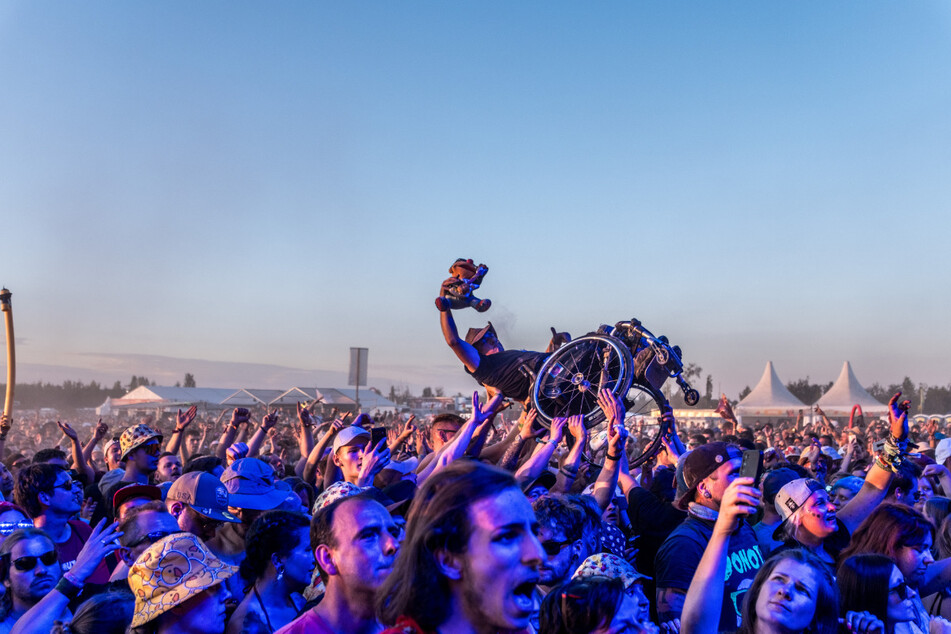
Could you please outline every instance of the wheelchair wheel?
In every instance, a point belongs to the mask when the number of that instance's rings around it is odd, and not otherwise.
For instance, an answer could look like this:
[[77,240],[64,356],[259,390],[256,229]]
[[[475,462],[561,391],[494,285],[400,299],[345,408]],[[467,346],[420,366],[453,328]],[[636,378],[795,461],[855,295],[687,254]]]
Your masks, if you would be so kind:
[[633,364],[630,349],[616,338],[604,335],[588,335],[571,341],[552,353],[540,369],[533,385],[532,400],[541,423],[547,426],[553,418],[580,415],[584,415],[586,427],[590,427],[602,421],[604,417],[597,402],[598,391],[602,388],[611,390],[616,396],[623,397],[630,391],[633,378]]

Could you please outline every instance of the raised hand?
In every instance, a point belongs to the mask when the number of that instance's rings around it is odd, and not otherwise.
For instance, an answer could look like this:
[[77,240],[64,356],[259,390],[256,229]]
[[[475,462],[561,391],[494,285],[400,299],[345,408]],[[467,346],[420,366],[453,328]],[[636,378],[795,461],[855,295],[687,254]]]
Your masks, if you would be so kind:
[[0,437],[5,437],[10,431],[12,427],[12,419],[10,415],[3,413],[0,417]]
[[372,485],[375,477],[390,461],[391,457],[391,452],[386,443],[386,439],[382,439],[374,448],[371,443],[367,443],[362,455],[362,460],[357,485],[360,486],[367,486]]
[[584,419],[583,415],[575,415],[567,418],[567,424],[569,432],[576,441],[583,441],[587,439],[588,431],[584,423]]
[[500,391],[487,402],[484,408],[481,405],[478,391],[473,393],[472,406],[472,415],[469,420],[474,422],[476,426],[481,424],[490,418],[495,415],[504,397]]
[[907,417],[910,406],[910,400],[899,401],[902,394],[899,390],[889,401],[889,410],[888,414],[891,436],[899,442],[907,438],[909,429]]
[[57,421],[57,424],[65,436],[66,436],[72,441],[78,440],[78,434],[68,423]]
[[175,431],[180,432],[189,426],[194,420],[197,414],[197,405],[192,405],[184,414],[181,409],[178,409]]
[[715,527],[720,530],[724,530],[728,533],[732,533],[737,527],[740,520],[744,517],[756,513],[762,499],[762,494],[759,489],[755,488],[754,478],[746,477],[737,477],[724,491],[723,498],[720,505],[718,518]]
[[597,401],[599,406],[607,419],[609,427],[614,426],[618,426],[623,427],[626,412],[623,403],[616,397],[612,391],[603,388],[598,392]]
[[556,445],[561,442],[564,436],[564,432],[569,420],[568,418],[555,417],[552,421],[549,438],[552,443]]
[[313,424],[313,416],[311,410],[300,402],[297,402],[296,406],[298,419],[302,427],[311,427]]
[[269,432],[271,430],[276,426],[280,419],[280,415],[279,411],[275,410],[274,412],[266,413],[262,419],[261,427],[265,432]]
[[233,410],[231,419],[229,424],[231,428],[237,430],[241,424],[247,424],[250,419],[250,411],[245,408],[238,407]]
[[99,418],[98,422],[94,430],[94,436],[97,442],[103,438],[108,434],[109,428],[107,424],[103,422],[102,418]]
[[106,525],[103,518],[94,528],[77,556],[74,565],[67,573],[82,585],[95,571],[104,558],[120,547],[118,538],[124,534],[117,529],[117,523]]
[[534,408],[530,408],[523,411],[518,421],[519,429],[519,434],[522,439],[526,441],[534,437],[536,437],[544,433],[544,430],[533,430],[534,421],[537,419],[537,412]]
[[404,425],[399,435],[399,437],[405,440],[406,439],[412,436],[412,435],[417,429],[414,423],[416,417],[415,415],[411,415]]

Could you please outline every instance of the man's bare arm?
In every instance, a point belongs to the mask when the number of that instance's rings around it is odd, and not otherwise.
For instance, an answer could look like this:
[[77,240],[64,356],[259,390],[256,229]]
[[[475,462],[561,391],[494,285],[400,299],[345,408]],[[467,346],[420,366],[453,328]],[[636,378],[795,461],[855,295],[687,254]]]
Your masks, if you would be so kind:
[[450,310],[440,312],[440,321],[442,332],[446,342],[469,372],[475,372],[479,365],[479,357],[478,353],[472,345],[460,338],[453,318]]

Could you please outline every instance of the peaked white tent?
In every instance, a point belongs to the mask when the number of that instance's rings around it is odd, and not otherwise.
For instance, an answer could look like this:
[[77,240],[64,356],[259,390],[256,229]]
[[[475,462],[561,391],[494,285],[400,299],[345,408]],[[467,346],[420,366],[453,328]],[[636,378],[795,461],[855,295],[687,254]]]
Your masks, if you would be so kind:
[[838,377],[828,391],[819,399],[817,403],[827,415],[849,415],[854,405],[860,405],[865,414],[887,414],[887,407],[869,394],[856,378],[849,361],[846,360]]
[[795,417],[799,409],[808,409],[808,407],[788,390],[779,378],[771,361],[768,361],[761,379],[755,387],[734,409],[737,416],[741,418],[745,416],[774,417]]

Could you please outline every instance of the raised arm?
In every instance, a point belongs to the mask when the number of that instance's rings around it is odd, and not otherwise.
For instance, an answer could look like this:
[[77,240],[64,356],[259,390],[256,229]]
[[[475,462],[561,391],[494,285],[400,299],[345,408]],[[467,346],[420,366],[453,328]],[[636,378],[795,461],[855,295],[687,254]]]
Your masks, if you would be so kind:
[[392,453],[396,453],[406,440],[410,438],[416,430],[416,426],[414,425],[415,415],[411,415],[404,425],[403,428],[393,441],[388,443],[388,447]]
[[738,477],[725,490],[716,522],[710,539],[692,579],[684,601],[681,619],[681,631],[685,634],[716,634],[719,619],[710,617],[720,613],[723,601],[724,580],[726,576],[727,554],[731,535],[735,531],[743,517],[755,513],[760,503],[762,494],[754,485],[754,478]]
[[259,454],[261,446],[268,435],[268,432],[275,427],[280,418],[280,413],[276,410],[274,412],[266,413],[262,420],[261,424],[252,436],[248,443],[248,457],[255,457]]
[[626,411],[623,404],[610,390],[602,389],[598,395],[598,403],[604,413],[608,423],[608,447],[603,466],[594,486],[593,496],[603,511],[608,507],[613,497],[618,480],[619,469],[622,456],[626,450],[626,442],[629,434],[624,424]]
[[577,478],[583,453],[588,443],[588,431],[584,423],[584,416],[570,416],[567,421],[568,430],[574,442],[556,477],[556,483],[552,489],[552,493],[568,493]]
[[863,519],[868,516],[885,497],[893,475],[893,469],[897,468],[907,451],[908,426],[907,413],[910,401],[900,401],[901,392],[897,392],[889,401],[889,419],[890,437],[886,439],[884,452],[875,459],[865,478],[865,482],[859,491],[838,513],[838,517],[846,526],[850,532],[854,532]]
[[555,450],[564,437],[564,431],[569,419],[556,417],[552,421],[548,439],[539,443],[531,456],[515,473],[516,478],[534,479],[538,477],[547,467]]
[[298,442],[299,446],[300,458],[295,466],[295,471],[298,475],[314,446],[313,426],[315,422],[311,409],[319,401],[315,401],[311,406],[306,406],[299,402],[297,404],[297,411],[299,426]]
[[176,425],[166,444],[165,451],[171,453],[179,453],[183,440],[183,435],[185,430],[195,419],[197,412],[197,405],[192,405],[184,414],[181,409],[178,409],[176,420]]
[[250,417],[250,413],[248,409],[238,407],[233,410],[231,420],[223,432],[219,440],[219,443],[216,449],[216,456],[223,460],[226,459],[226,453],[227,449],[234,441],[240,425],[248,422]]
[[108,432],[108,425],[100,418],[89,441],[84,445],[82,450],[84,459],[87,464],[92,465],[92,454],[97,446],[106,435]]
[[81,477],[84,485],[95,482],[95,473],[91,466],[85,460],[82,446],[78,438],[78,433],[67,423],[57,421],[57,424],[70,441],[73,463],[73,467]]
[[469,372],[473,372],[479,367],[479,357],[478,353],[472,345],[460,338],[450,309],[440,312],[440,323],[443,335],[447,344],[453,351]]

